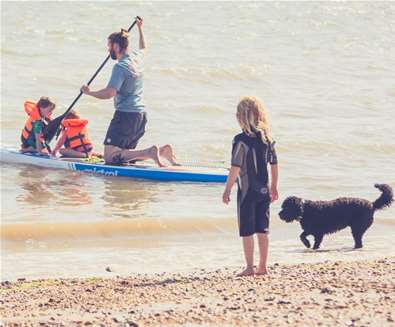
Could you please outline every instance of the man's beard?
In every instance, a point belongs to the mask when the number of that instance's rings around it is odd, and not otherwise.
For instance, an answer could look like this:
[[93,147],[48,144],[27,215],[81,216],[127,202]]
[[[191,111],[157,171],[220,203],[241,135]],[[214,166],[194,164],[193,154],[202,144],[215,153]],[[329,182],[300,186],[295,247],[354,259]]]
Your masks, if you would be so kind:
[[116,60],[117,59],[115,51],[111,49],[110,51],[110,55],[113,60]]

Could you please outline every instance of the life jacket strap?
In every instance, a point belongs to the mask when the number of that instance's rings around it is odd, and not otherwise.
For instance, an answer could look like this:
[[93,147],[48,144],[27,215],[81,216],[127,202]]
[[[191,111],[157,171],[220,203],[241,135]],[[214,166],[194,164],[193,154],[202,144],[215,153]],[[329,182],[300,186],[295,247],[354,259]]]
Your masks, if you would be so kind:
[[76,140],[80,140],[81,144],[73,148],[77,148],[81,146],[84,148],[84,151],[86,154],[89,153],[90,149],[87,148],[87,144],[84,141],[85,135],[81,133],[78,133],[78,134],[72,137],[67,139],[65,143],[66,147],[70,147],[71,142]]

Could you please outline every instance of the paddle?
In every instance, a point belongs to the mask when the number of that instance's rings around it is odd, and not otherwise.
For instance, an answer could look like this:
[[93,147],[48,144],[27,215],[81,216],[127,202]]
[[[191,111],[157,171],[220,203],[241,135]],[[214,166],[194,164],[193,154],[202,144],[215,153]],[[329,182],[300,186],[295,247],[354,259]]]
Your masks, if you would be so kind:
[[[78,100],[79,100],[83,93],[81,90],[78,96],[77,96],[65,112],[60,116],[50,121],[48,125],[46,127],[44,131],[44,138],[47,144],[50,143],[54,136],[59,134],[60,129],[60,125],[62,121],[71,110]],[[110,54],[106,58],[91,78],[88,82],[87,85],[89,86],[110,58]],[[128,32],[130,32],[136,23],[139,16],[137,16],[133,23],[131,25],[128,29]]]

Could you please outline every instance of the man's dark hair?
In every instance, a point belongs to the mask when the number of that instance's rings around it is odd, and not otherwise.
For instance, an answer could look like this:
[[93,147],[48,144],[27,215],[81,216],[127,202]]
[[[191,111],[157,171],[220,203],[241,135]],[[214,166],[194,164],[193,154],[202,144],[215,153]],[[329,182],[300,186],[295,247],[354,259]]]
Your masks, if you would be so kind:
[[109,35],[108,40],[113,44],[118,44],[121,50],[124,50],[128,48],[129,42],[128,38],[129,34],[128,34],[127,30],[121,29],[121,32],[115,32]]

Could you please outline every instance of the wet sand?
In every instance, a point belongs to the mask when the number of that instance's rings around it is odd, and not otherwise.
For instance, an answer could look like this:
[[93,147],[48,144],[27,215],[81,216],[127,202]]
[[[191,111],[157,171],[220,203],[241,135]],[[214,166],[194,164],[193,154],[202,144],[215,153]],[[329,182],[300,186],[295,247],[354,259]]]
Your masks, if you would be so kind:
[[281,265],[275,263],[269,266],[269,276],[236,278],[234,269],[225,268],[215,271],[197,271],[187,274],[132,275],[128,277],[77,279],[65,279],[6,282],[1,283],[0,315],[2,322],[7,326],[150,326],[182,325],[187,326],[249,326],[253,325],[292,326],[395,326],[395,256],[374,261],[330,262],[315,264]]

